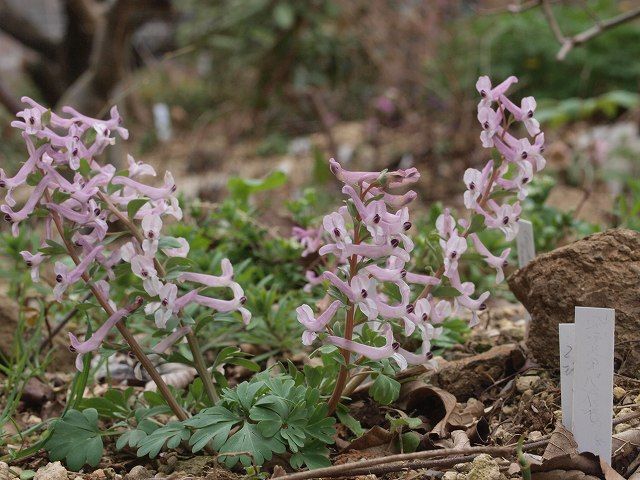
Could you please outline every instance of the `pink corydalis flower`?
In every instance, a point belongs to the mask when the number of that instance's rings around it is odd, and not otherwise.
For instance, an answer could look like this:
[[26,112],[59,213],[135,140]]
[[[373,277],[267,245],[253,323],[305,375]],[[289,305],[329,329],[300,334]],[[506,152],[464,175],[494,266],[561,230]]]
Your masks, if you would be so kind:
[[330,159],[330,170],[339,180],[346,184],[354,186],[360,185],[364,182],[370,183],[378,181],[383,187],[395,188],[417,182],[420,177],[419,172],[414,168],[389,172],[362,172],[346,171],[335,159]]
[[76,336],[69,332],[70,344],[69,349],[73,352],[79,354],[76,358],[76,367],[79,371],[83,371],[83,356],[86,354],[96,350],[100,347],[111,329],[121,320],[132,313],[143,304],[143,300],[141,297],[137,297],[134,303],[124,308],[115,311],[93,334],[90,338],[80,342]]
[[513,84],[518,82],[517,77],[511,76],[495,87],[492,87],[491,79],[487,76],[480,76],[476,84],[476,89],[482,98],[478,106],[478,108],[490,105],[493,102],[498,100],[500,96],[505,94],[509,87]]
[[234,273],[233,266],[229,260],[225,258],[221,261],[222,275],[220,276],[189,272],[181,273],[177,279],[181,282],[191,282],[196,283],[210,287],[231,287],[236,283],[233,281]]
[[167,283],[155,289],[160,300],[161,301],[148,303],[145,307],[145,314],[154,314],[155,323],[158,328],[164,328],[173,314],[174,305],[177,297],[178,290],[176,285],[171,283]]
[[292,235],[304,248],[302,255],[304,257],[317,253],[322,244],[322,233],[320,229],[313,228],[305,229],[298,227],[293,227],[292,231]]
[[500,256],[493,255],[489,250],[480,240],[476,234],[471,234],[470,236],[477,252],[484,257],[485,262],[496,270],[496,284],[501,283],[504,279],[504,273],[503,269],[509,265],[507,259],[511,249],[509,248],[505,249]]
[[140,194],[152,200],[164,200],[171,196],[176,190],[175,182],[171,173],[166,171],[164,179],[164,185],[161,187],[153,187],[134,180],[128,177],[118,176],[114,177],[112,181],[112,185],[123,185],[134,190]]
[[320,315],[316,318],[310,306],[305,304],[296,309],[297,317],[298,321],[304,326],[305,330],[302,337],[302,341],[304,345],[311,345],[317,336],[318,332],[324,331],[326,325],[332,321],[338,309],[342,306],[341,302],[336,300]]
[[39,276],[39,268],[40,264],[44,261],[46,257],[41,253],[33,254],[27,251],[21,251],[20,254],[25,262],[26,266],[30,268],[31,272],[31,277],[34,282],[38,282],[40,277]]
[[140,161],[136,161],[132,155],[127,155],[127,159],[129,176],[132,178],[139,176],[151,176],[155,177],[156,175],[155,169],[150,165],[144,163]]
[[89,253],[71,270],[64,264],[60,262],[55,262],[54,269],[56,285],[54,288],[54,295],[57,300],[61,300],[62,294],[67,288],[80,280],[82,276],[89,268],[94,261],[96,257],[104,248],[104,247],[100,245],[96,247]]

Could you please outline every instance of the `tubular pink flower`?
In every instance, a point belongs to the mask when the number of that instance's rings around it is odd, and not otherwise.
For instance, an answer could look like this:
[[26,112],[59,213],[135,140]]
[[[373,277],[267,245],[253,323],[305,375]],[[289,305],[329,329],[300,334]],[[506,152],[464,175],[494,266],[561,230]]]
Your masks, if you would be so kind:
[[331,322],[337,311],[342,305],[341,301],[336,300],[319,316],[315,318],[313,311],[310,306],[305,304],[296,309],[297,317],[298,321],[305,327],[305,331],[303,335],[303,345],[310,345],[317,336],[317,332],[322,332],[330,321]]
[[4,220],[12,224],[12,233],[15,238],[19,233],[19,223],[27,218],[32,214],[45,191],[49,186],[51,182],[51,177],[45,176],[40,181],[33,191],[21,210],[15,212],[7,205],[0,206],[0,210],[4,213]]
[[146,175],[155,177],[156,175],[155,169],[150,165],[144,163],[140,161],[136,161],[132,155],[127,155],[128,169],[129,175],[132,179],[138,176],[146,176]]
[[[333,158],[330,161],[330,170],[339,180],[346,184],[353,185],[362,185],[363,182],[371,183],[378,180],[381,176],[380,172],[357,172],[344,170],[340,164]],[[386,186],[390,188],[396,188],[405,185],[417,182],[420,176],[416,168],[411,168],[406,170],[399,170],[387,173],[383,176],[386,182]]]
[[188,272],[182,273],[178,276],[178,281],[182,282],[187,281],[197,283],[211,287],[229,287],[234,284],[233,280],[234,272],[231,262],[226,258],[221,261],[221,265],[223,274],[220,276]]
[[117,176],[112,179],[112,184],[117,185],[124,185],[135,190],[139,193],[153,200],[160,200],[168,198],[176,190],[176,186],[172,174],[166,171],[165,175],[163,187],[152,187],[133,180],[129,177]]
[[332,272],[328,271],[325,271],[322,276],[322,277],[326,279],[346,296],[351,302],[355,302],[356,297],[349,284],[345,282]]
[[[70,349],[74,352],[78,353],[76,360],[76,367],[79,371],[83,371],[83,362],[82,360],[84,355],[98,349],[111,329],[121,320],[131,313],[131,307],[125,307],[114,312],[98,329],[91,337],[83,342],[80,342],[75,335],[69,333],[70,342],[71,344]],[[142,299],[136,300],[136,306],[140,304]]]
[[168,336],[153,347],[152,351],[157,354],[161,354],[163,353],[180,340],[192,330],[189,326],[185,326],[177,329]]
[[331,335],[327,336],[326,340],[327,342],[345,350],[361,355],[372,360],[380,360],[391,357],[394,352],[394,342],[393,333],[390,326],[386,324],[383,327],[382,333],[386,340],[385,346],[379,347],[374,347],[359,343],[354,341]]
[[69,106],[64,106],[61,110],[65,113],[72,115],[72,121],[79,121],[92,127],[96,125],[101,124],[110,130],[115,130],[120,136],[124,140],[128,139],[129,134],[127,129],[121,126],[122,120],[119,114],[117,107],[113,106],[110,111],[110,120],[100,120],[83,115],[73,108]]
[[176,238],[176,239],[181,246],[174,248],[162,248],[162,252],[169,257],[179,257],[184,258],[188,255],[190,248],[188,241],[185,238],[180,237]]
[[40,252],[33,254],[27,251],[21,251],[20,254],[28,267],[30,268],[31,272],[31,277],[34,282],[39,281],[39,267],[42,262],[46,257]]
[[198,294],[193,297],[193,302],[213,309],[224,313],[239,310],[246,301],[243,290],[236,282],[231,286],[234,296],[233,300],[222,300]]
[[104,248],[102,245],[98,245],[82,259],[80,263],[71,270],[64,264],[60,262],[56,262],[54,266],[54,271],[56,275],[55,279],[57,283],[54,289],[54,295],[57,300],[60,300],[63,292],[71,285],[79,281],[82,276],[87,270],[95,259],[97,255],[101,253]]
[[477,252],[484,257],[486,263],[490,266],[496,269],[496,284],[501,283],[504,279],[504,274],[503,269],[508,265],[507,258],[511,250],[510,248],[505,249],[500,256],[494,256],[481,241],[476,234],[471,234],[470,236]]
[[292,236],[304,247],[304,251],[302,252],[302,256],[305,257],[317,252],[322,245],[322,238],[320,229],[311,228],[305,229],[298,227],[293,227],[292,232]]
[[505,94],[508,89],[513,83],[517,83],[518,81],[517,77],[511,76],[506,79],[500,84],[493,88],[492,87],[491,81],[488,76],[480,76],[476,84],[476,88],[482,98],[478,107],[489,105],[493,102],[499,100],[500,96]]
[[406,272],[405,277],[406,282],[412,284],[432,285],[435,286],[440,284],[441,282],[439,279],[433,276],[418,274],[410,272]]

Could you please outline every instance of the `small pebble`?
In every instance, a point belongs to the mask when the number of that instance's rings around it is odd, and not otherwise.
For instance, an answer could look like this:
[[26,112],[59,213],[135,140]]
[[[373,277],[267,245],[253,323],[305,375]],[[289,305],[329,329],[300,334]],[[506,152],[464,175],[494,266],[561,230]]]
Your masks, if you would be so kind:
[[533,431],[529,433],[528,438],[531,441],[536,441],[542,438],[543,434],[539,431]]
[[624,388],[617,386],[616,385],[613,389],[613,395],[616,401],[620,401],[621,400],[626,396],[627,392]]

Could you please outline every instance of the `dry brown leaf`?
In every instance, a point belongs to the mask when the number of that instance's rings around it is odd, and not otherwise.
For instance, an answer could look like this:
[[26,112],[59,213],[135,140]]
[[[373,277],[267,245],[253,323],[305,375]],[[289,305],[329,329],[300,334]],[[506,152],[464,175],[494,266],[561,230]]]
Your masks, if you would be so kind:
[[[559,423],[553,433],[543,455],[542,464],[531,464],[532,480],[563,480],[567,478],[586,478],[590,476],[597,478],[604,476],[605,480],[625,480],[602,459],[590,453],[577,453],[577,444],[571,432]],[[554,474],[545,476],[537,475],[541,473]],[[582,477],[576,471],[582,473]]]
[[490,436],[490,427],[487,419],[483,416],[472,426],[466,430],[466,434],[467,434],[470,440],[472,445],[485,445],[488,443]]
[[627,456],[640,448],[640,428],[632,428],[621,433],[613,435],[612,452],[612,457],[617,458]]
[[470,447],[471,443],[469,438],[465,432],[461,430],[456,430],[451,433],[451,437],[453,441],[453,448],[460,449]]
[[464,404],[458,403],[449,417],[448,424],[452,429],[459,428],[467,429],[473,426],[478,420],[478,419],[484,415],[484,404],[477,399],[471,398]]
[[371,451],[384,452],[388,451],[390,445],[394,435],[387,430],[381,427],[376,425],[363,434],[362,436],[352,441],[343,451],[344,452],[352,450],[367,451]]
[[583,472],[576,470],[569,471],[565,470],[554,470],[547,472],[541,472],[532,474],[532,480],[600,480],[599,477],[587,475]]
[[566,429],[561,423],[558,423],[551,437],[543,455],[543,460],[549,460],[560,456],[578,454],[577,445],[571,432]]
[[426,417],[433,426],[431,431],[428,434],[432,440],[443,439],[447,434],[447,424],[450,416],[456,407],[457,403],[456,397],[446,391],[439,388],[427,385],[422,381],[418,380],[404,384],[401,390],[398,406],[410,415],[416,416]]
[[625,480],[623,476],[616,472],[607,462],[600,458],[600,466],[604,475],[605,480]]

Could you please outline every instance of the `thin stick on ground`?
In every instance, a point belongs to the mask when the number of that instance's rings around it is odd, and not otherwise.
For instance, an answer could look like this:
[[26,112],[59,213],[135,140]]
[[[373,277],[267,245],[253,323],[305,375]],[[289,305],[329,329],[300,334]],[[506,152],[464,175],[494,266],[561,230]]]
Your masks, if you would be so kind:
[[[411,468],[425,468],[438,465],[439,461],[444,466],[469,461],[464,459],[468,457],[472,459],[476,456],[483,453],[496,456],[516,455],[516,444],[507,446],[486,446],[433,450],[402,454],[391,455],[312,470],[279,477],[283,480],[306,480],[325,477],[335,477],[367,474],[372,473],[386,473]],[[526,443],[523,447],[524,450],[531,450],[547,445],[549,439]],[[388,469],[378,472],[373,468],[383,464]],[[433,460],[440,457],[446,457],[445,459]]]

